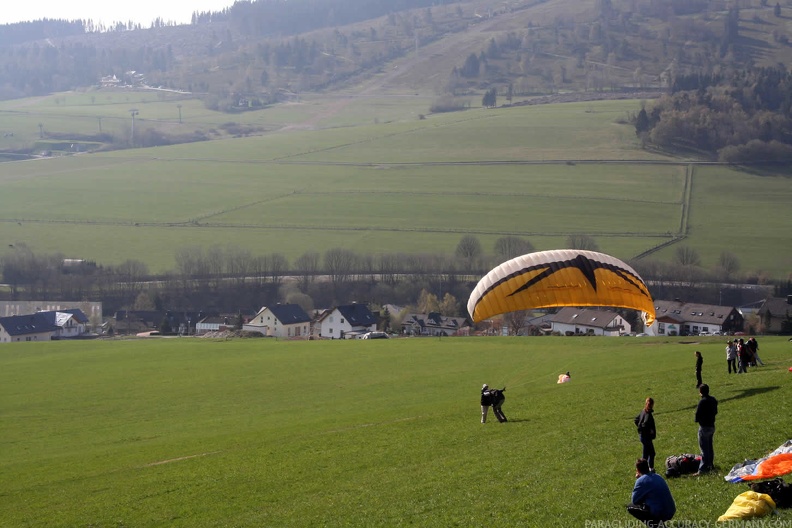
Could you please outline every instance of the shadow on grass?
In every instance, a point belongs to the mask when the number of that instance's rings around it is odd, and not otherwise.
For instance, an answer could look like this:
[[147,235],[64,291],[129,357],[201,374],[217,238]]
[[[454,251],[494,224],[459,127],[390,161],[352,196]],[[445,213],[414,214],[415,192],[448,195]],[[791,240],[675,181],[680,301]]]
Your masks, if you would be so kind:
[[768,387],[761,387],[745,389],[739,390],[735,395],[721,399],[720,398],[719,402],[723,402],[745,398],[754,396],[766,393],[771,392],[780,388],[780,386],[770,386]]
[[[719,404],[730,401],[759,395],[774,391],[780,388],[780,386],[771,386],[769,387],[762,387],[743,389],[737,390],[735,395],[719,398],[716,394],[712,395],[718,400]],[[677,412],[694,410],[697,408],[697,404],[667,411],[655,412],[655,415],[670,414],[677,413]]]

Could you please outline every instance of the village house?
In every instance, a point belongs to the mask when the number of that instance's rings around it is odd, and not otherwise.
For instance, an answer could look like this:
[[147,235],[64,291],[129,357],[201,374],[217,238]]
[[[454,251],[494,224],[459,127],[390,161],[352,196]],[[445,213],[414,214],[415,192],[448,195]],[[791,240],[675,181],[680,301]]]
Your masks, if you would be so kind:
[[551,327],[551,331],[563,335],[589,335],[618,336],[631,333],[632,329],[631,325],[615,311],[568,307],[563,307],[557,313],[549,315],[545,320]]
[[49,322],[49,318],[41,313],[35,313],[27,315],[17,315],[5,317],[0,317],[0,343],[40,341],[51,341],[58,331],[58,327]]
[[88,317],[79,309],[67,309],[69,310],[47,311],[38,312],[41,316],[45,317],[48,323],[55,326],[57,329],[53,335],[53,339],[64,339],[84,337],[90,333],[90,323]]
[[97,325],[101,322],[103,314],[102,302],[80,301],[62,301],[40,300],[18,301],[0,301],[0,317],[5,316],[28,314],[45,311],[55,311],[66,312],[77,308]]
[[671,301],[655,300],[656,320],[646,332],[658,336],[715,335],[732,333],[743,329],[744,318],[740,311],[733,307],[694,303],[688,303],[677,300]]
[[772,297],[765,300],[757,312],[761,325],[761,331],[764,333],[776,333],[787,334],[792,333],[792,295],[789,295],[784,298]]
[[334,339],[353,339],[360,335],[377,330],[378,319],[369,309],[365,304],[352,304],[338,306],[326,311],[320,316],[316,322],[319,330],[319,337]]
[[243,325],[243,331],[258,332],[265,336],[287,338],[310,338],[311,318],[298,304],[277,304],[269,307],[264,307],[247,323]]
[[195,326],[195,336],[201,336],[210,332],[214,332],[226,330],[233,328],[236,322],[236,320],[226,316],[208,316],[197,322]]
[[427,314],[410,313],[406,316],[401,324],[403,334],[417,336],[438,336],[469,335],[470,326],[466,318],[460,317],[444,316],[437,312],[431,312]]

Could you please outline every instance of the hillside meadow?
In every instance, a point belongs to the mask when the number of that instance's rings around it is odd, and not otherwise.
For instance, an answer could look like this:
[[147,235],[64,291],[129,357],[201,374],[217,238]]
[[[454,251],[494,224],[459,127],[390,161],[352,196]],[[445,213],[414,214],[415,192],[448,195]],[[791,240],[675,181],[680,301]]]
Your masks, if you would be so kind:
[[[169,339],[9,344],[0,349],[0,517],[8,527],[141,526],[439,526],[585,526],[593,521],[628,523],[625,509],[634,482],[633,462],[641,450],[632,420],[648,395],[656,398],[658,461],[672,454],[696,453],[694,350],[703,352],[704,378],[720,402],[715,443],[717,474],[700,478],[686,477],[669,481],[678,506],[677,519],[713,523],[747,486],[723,482],[722,476],[737,462],[766,455],[789,438],[791,345],[786,339],[759,336],[763,366],[742,375],[727,375],[722,338],[475,338],[414,338],[373,341],[316,341]],[[478,401],[481,383],[507,387],[504,410],[510,422],[480,424]],[[570,370],[573,382],[558,386],[557,374]],[[789,510],[774,520],[792,522]]]
[[[21,242],[37,253],[57,252],[111,266],[132,258],[143,261],[154,274],[175,269],[175,252],[182,247],[235,246],[255,254],[283,253],[291,262],[304,253],[341,247],[365,254],[391,252],[452,254],[463,235],[477,235],[488,254],[499,237],[513,235],[528,238],[538,250],[562,247],[570,234],[589,234],[603,251],[628,260],[681,234],[687,237],[655,255],[671,262],[680,243],[699,251],[702,266],[713,268],[724,250],[738,255],[742,271],[784,280],[792,267],[792,251],[786,234],[792,227],[792,217],[785,212],[792,195],[787,174],[758,175],[725,166],[696,165],[641,150],[626,116],[640,107],[640,101],[610,101],[483,109],[418,118],[406,113],[401,120],[364,123],[355,117],[356,127],[332,122],[360,104],[376,116],[376,97],[361,101],[340,99],[334,102],[294,104],[240,115],[240,119],[266,119],[271,111],[283,122],[299,123],[262,135],[144,149],[136,149],[0,164],[0,256],[10,253]],[[406,111],[411,101],[379,99]],[[45,100],[39,103],[51,111],[61,107]],[[150,101],[151,105],[171,105],[175,102]],[[316,128],[321,121],[331,128]]]

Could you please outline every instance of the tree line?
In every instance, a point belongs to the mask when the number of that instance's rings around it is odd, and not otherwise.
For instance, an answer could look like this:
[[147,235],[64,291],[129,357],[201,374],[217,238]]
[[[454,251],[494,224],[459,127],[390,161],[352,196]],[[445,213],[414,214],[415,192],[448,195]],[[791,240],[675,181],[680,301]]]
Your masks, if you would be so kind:
[[[310,313],[315,309],[353,302],[362,302],[373,305],[434,306],[432,299],[441,305],[444,316],[467,316],[464,303],[480,277],[497,264],[535,250],[529,240],[516,236],[499,237],[488,254],[476,236],[467,235],[460,238],[453,254],[410,254],[406,253],[362,254],[343,248],[333,248],[322,253],[308,251],[291,262],[278,252],[259,255],[235,246],[183,247],[176,252],[174,270],[153,275],[144,262],[131,259],[116,265],[103,265],[91,262],[65,260],[61,253],[37,254],[21,243],[0,260],[2,282],[8,285],[9,292],[1,296],[10,300],[55,299],[86,299],[102,301],[107,314],[123,309],[192,311],[200,310],[224,313],[254,313],[262,306],[278,302],[297,303]],[[723,292],[716,286],[700,287],[704,283],[770,282],[767,278],[741,272],[738,256],[725,251],[711,269],[704,268],[696,249],[684,246],[679,247],[673,262],[665,263],[644,259],[630,263],[650,285],[650,289],[657,298],[682,298],[715,304],[742,304],[742,298],[723,298]],[[596,241],[588,234],[569,235],[565,245],[572,249],[599,250]],[[743,295],[736,287],[734,295]]]
[[192,24],[197,25],[219,22],[228,22],[232,30],[246,36],[264,37],[300,34],[327,27],[341,26],[377,18],[404,10],[459,3],[460,0],[343,0],[333,2],[314,0],[292,0],[285,2],[278,0],[258,0],[254,2],[247,1],[236,2],[230,7],[218,12],[194,12],[192,16]]

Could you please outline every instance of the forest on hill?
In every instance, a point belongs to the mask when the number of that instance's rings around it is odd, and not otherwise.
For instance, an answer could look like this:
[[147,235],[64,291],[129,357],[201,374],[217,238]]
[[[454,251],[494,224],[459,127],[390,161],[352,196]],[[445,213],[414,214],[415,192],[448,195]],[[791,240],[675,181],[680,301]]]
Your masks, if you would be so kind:
[[[433,69],[443,73],[441,82],[415,87],[440,94],[482,94],[489,89],[518,96],[566,91],[618,90],[642,87],[670,87],[676,75],[777,65],[792,56],[786,22],[787,6],[768,6],[766,0],[680,2],[676,0],[574,0],[546,0],[514,0],[510,2],[402,0],[397,2],[295,0],[288,2],[263,0],[238,3],[218,13],[194,13],[192,25],[170,26],[158,19],[149,29],[129,24],[97,29],[91,21],[46,20],[0,26],[0,67],[4,73],[0,89],[1,98],[31,96],[98,85],[102,76],[122,76],[130,70],[143,74],[149,84],[183,90],[212,93],[228,100],[257,99],[273,103],[280,88],[296,91],[334,91],[356,77],[377,74],[389,60],[411,53],[432,53]],[[440,41],[446,43],[439,54],[431,45]]]
[[[668,96],[636,117],[636,131],[646,144],[665,149],[686,149],[728,161],[789,159],[785,103],[788,75],[784,66],[792,57],[787,22],[792,11],[788,0],[783,5],[766,0],[714,1],[648,0],[554,0],[470,1],[260,0],[237,3],[221,12],[194,12],[190,25],[172,26],[158,19],[148,28],[120,23],[110,28],[96,27],[92,21],[45,20],[0,26],[0,99],[41,95],[69,90],[93,90],[108,78],[122,86],[155,87],[175,90],[201,98],[208,109],[231,113],[260,109],[304,93],[337,94],[394,67],[393,62],[400,59],[402,68],[383,88],[402,93],[432,94],[437,100],[427,111],[463,110],[472,99],[490,107],[518,102],[538,95],[579,93],[596,94],[666,92]],[[412,67],[420,60],[424,68]]]

